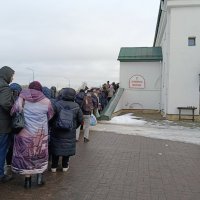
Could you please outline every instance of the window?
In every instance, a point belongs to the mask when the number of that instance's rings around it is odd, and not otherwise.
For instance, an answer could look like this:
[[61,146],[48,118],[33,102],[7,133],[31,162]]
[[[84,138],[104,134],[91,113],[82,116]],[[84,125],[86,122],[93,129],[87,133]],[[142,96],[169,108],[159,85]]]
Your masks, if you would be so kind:
[[188,46],[195,46],[196,44],[196,38],[194,37],[189,37],[188,40]]

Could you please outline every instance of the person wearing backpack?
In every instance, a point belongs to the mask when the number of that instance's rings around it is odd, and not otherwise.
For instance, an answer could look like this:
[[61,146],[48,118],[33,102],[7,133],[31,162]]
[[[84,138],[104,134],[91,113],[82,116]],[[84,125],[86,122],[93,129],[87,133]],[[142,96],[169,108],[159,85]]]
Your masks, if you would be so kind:
[[74,102],[75,97],[76,93],[74,89],[70,88],[64,88],[60,91],[58,100],[54,102],[54,110],[55,114],[52,120],[51,125],[52,129],[51,134],[50,146],[52,155],[52,160],[51,171],[56,173],[58,166],[59,157],[62,156],[62,171],[65,172],[69,169],[69,157],[75,155],[76,149],[76,128],[78,128],[83,120],[83,114],[78,104]]
[[[86,95],[84,96],[83,103],[81,108],[82,108],[83,115],[84,129],[84,141],[85,143],[89,142],[89,135],[90,121],[90,117],[93,111],[94,107],[91,94],[91,91],[88,91]],[[76,138],[78,141],[80,133],[80,128],[78,131],[77,129]]]

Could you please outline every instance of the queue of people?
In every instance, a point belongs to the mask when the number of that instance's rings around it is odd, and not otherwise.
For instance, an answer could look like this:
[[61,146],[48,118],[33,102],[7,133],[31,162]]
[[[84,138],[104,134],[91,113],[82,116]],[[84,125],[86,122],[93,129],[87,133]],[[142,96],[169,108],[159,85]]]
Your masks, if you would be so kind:
[[[43,87],[40,82],[34,81],[28,85],[28,89],[22,89],[20,85],[16,83],[11,83],[15,73],[13,69],[7,66],[0,68],[0,182],[5,183],[13,178],[12,174],[13,172],[24,176],[24,188],[31,188],[32,182],[32,176],[36,175],[36,185],[41,186],[45,184],[43,173],[48,167],[50,158],[51,158],[51,172],[55,173],[58,168],[59,157],[62,157],[62,171],[64,172],[68,171],[70,157],[76,154],[76,144],[79,140],[81,127],[83,127],[84,143],[89,142],[90,116],[93,114],[98,118],[99,114],[105,107],[112,95],[116,90],[114,84],[109,85],[109,82],[103,85],[102,89],[96,88],[90,90],[87,88],[81,89],[78,93],[72,88],[63,88],[57,94],[56,87],[52,86],[51,88]],[[24,126],[20,131],[12,129],[11,123],[13,114],[23,111],[24,119]],[[7,173],[4,172],[5,161],[7,165]]]

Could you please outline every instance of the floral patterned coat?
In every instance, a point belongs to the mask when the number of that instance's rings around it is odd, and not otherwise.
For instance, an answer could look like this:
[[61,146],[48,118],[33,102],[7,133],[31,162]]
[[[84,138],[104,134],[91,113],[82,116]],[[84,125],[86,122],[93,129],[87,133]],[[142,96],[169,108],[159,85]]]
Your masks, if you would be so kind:
[[17,173],[22,174],[32,174],[43,173],[47,169],[48,163],[48,122],[53,116],[53,108],[49,99],[45,97],[43,93],[39,91],[32,89],[28,89],[26,90],[22,90],[19,97],[15,103],[11,111],[11,116],[15,112],[21,112],[23,109],[25,120],[25,126],[19,133],[15,135],[14,142],[13,154],[12,163],[12,170]]

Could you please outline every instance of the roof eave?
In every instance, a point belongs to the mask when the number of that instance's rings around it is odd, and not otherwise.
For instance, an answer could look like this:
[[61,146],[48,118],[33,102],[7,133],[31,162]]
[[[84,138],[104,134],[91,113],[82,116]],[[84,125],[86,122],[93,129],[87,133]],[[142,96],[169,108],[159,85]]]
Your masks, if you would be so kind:
[[156,27],[155,34],[154,38],[153,47],[155,47],[155,45],[158,33],[159,26],[162,12],[161,5],[161,1],[165,1],[163,0],[161,0],[160,3],[160,5],[158,15]]
[[157,62],[162,61],[162,58],[152,59],[130,59],[118,58],[118,61],[123,62]]

